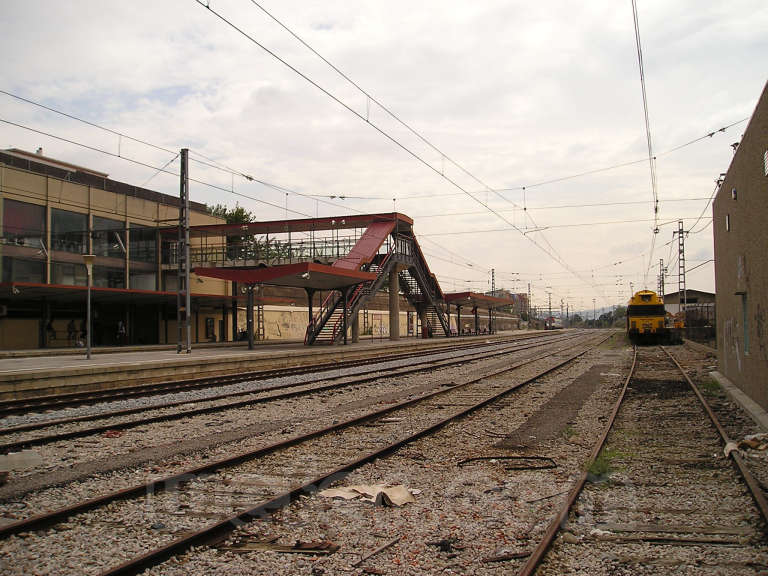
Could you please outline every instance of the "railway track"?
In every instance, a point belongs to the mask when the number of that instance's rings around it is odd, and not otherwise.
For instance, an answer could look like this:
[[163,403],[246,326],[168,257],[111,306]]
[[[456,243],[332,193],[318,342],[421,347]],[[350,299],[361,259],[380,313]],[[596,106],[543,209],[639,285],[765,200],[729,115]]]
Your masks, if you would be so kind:
[[[126,430],[154,423],[171,421],[259,404],[311,395],[360,385],[387,378],[394,378],[506,355],[547,345],[552,345],[580,338],[579,334],[512,342],[514,343],[502,346],[495,343],[478,353],[471,353],[448,359],[431,360],[427,357],[402,368],[381,368],[373,373],[368,372],[363,376],[332,375],[308,382],[269,385],[256,390],[239,391],[216,395],[197,401],[188,399],[160,404],[45,421],[0,429],[0,454],[117,430]],[[128,419],[120,418],[151,411],[157,414]],[[19,437],[24,433],[46,430],[54,430],[53,432]],[[57,430],[68,425],[89,424],[75,429]],[[199,408],[200,403],[214,403]],[[472,346],[471,351],[478,347]]]
[[[60,394],[29,399],[7,400],[0,402],[0,419],[12,415],[46,411],[133,398],[142,398],[169,393],[219,387],[247,381],[254,381],[316,373],[324,371],[345,369],[385,362],[421,357],[426,355],[475,349],[488,346],[488,342],[464,342],[439,346],[427,351],[392,353],[351,360],[326,362],[293,367],[249,372],[188,380],[160,382],[135,386],[112,388],[107,390]],[[496,340],[492,344],[503,344],[550,336],[536,334]]]
[[586,467],[520,572],[520,576],[576,573],[605,574],[627,573],[758,574],[768,561],[768,547],[765,542],[768,511],[765,496],[737,451],[723,452],[730,439],[687,372],[665,347],[636,349],[633,364],[603,435],[595,446]]
[[[446,425],[506,396],[527,384],[570,363],[610,336],[599,334],[571,350],[544,354],[420,397],[408,400],[244,454],[85,502],[0,529],[0,538],[22,533],[27,534],[22,547],[12,538],[7,543],[20,571],[43,550],[64,550],[56,561],[57,572],[117,574],[135,574],[192,547],[221,540],[236,526],[252,518],[271,513],[303,494],[310,494],[363,464],[391,453],[407,443],[434,433]],[[522,372],[514,383],[501,381],[500,376]],[[119,541],[119,557],[108,545]],[[125,561],[114,568],[107,568],[121,560]]]

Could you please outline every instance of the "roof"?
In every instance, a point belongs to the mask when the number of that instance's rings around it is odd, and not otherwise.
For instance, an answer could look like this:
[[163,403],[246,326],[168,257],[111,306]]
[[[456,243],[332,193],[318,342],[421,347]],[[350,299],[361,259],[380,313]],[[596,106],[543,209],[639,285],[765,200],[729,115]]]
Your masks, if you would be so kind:
[[107,178],[108,174],[48,157],[42,154],[42,147],[38,153],[34,153],[16,148],[11,148],[3,150],[4,153],[17,157],[31,159],[39,163],[64,169],[70,171],[89,173],[103,178]]
[[515,301],[513,299],[490,296],[484,294],[471,292],[462,292],[458,293],[448,293],[444,294],[444,300],[448,303],[452,303],[456,305],[481,306],[492,308],[496,308],[515,305]]
[[223,268],[214,267],[204,268],[196,268],[192,271],[199,276],[216,278],[248,284],[265,284],[279,286],[321,290],[336,290],[376,279],[376,274],[372,273],[346,269],[308,262],[301,263],[290,264],[268,267],[235,268],[231,267]]
[[[0,162],[12,167],[47,176],[127,196],[135,197],[167,205],[178,207],[180,203],[180,198],[107,178],[107,174],[58,160],[13,148],[6,150],[0,150]],[[208,213],[207,206],[202,203],[190,201],[190,208],[198,212]]]

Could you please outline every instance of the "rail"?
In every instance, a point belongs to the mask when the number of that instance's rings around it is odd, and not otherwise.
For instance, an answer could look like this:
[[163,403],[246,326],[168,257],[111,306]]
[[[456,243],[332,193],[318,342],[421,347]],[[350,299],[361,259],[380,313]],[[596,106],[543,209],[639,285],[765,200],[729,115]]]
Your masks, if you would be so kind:
[[[628,387],[636,368],[637,360],[637,349],[635,346],[632,365],[625,381],[621,392],[603,432],[593,449],[579,477],[571,490],[562,508],[549,525],[543,537],[519,572],[517,576],[532,576],[539,566],[560,528],[565,525],[570,511],[579,495],[583,489],[588,476],[588,471],[602,450],[626,395]],[[734,450],[728,453],[742,476],[762,516],[764,522],[768,522],[768,504],[759,484],[748,469],[738,452]],[[673,362],[684,378],[706,412],[717,431],[726,446],[730,441],[729,437],[697,387],[680,364],[664,346],[660,347]]]

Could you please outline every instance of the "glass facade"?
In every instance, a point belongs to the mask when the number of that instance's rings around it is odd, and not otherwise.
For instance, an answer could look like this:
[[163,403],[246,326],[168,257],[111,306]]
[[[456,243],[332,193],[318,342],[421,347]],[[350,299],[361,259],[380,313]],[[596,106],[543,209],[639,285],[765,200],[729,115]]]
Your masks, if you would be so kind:
[[156,263],[157,257],[157,233],[155,229],[138,225],[139,224],[131,224],[129,235],[130,239],[130,259],[133,261],[148,263]]
[[94,216],[92,236],[93,240],[93,252],[96,256],[100,256],[114,258],[125,258],[126,253],[125,232],[125,223],[120,221],[96,216]]
[[97,287],[120,288],[125,288],[125,270],[122,268],[117,268],[95,265],[93,271],[93,286]]
[[87,250],[87,241],[88,221],[87,214],[72,212],[54,208],[51,211],[51,248],[55,250],[78,254],[84,254]]
[[5,256],[2,259],[2,281],[7,282],[13,281],[18,282],[45,283],[45,262],[42,260],[31,260]]
[[5,199],[3,203],[3,237],[6,243],[40,249],[45,236],[45,206]]
[[156,274],[153,272],[137,272],[131,271],[130,276],[130,288],[140,290],[156,290]]
[[84,264],[65,263],[55,262],[52,265],[52,283],[62,285],[74,285],[87,286],[87,272]]

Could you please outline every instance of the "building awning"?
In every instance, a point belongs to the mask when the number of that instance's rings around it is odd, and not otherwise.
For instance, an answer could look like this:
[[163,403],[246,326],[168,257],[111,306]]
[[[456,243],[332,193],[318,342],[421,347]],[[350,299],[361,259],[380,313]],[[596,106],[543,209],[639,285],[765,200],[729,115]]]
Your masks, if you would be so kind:
[[[14,302],[23,303],[34,302],[38,303],[44,299],[56,304],[85,304],[87,296],[87,287],[23,282],[0,283],[0,301],[12,307]],[[158,291],[114,288],[92,287],[91,299],[93,303],[136,304],[164,304],[176,306],[178,293],[171,291]],[[201,294],[192,292],[191,300],[203,306],[213,307],[230,306],[234,298],[245,303],[246,296],[242,293],[235,296],[208,294]],[[260,296],[255,296],[255,303],[273,305],[296,303],[294,299]]]
[[347,269],[309,262],[266,267],[234,268],[230,267],[224,268],[213,267],[205,268],[196,268],[192,271],[199,276],[222,279],[247,284],[264,284],[278,286],[320,290],[338,290],[361,283],[375,280],[377,274]]
[[515,303],[513,299],[496,297],[478,293],[470,292],[462,292],[458,293],[448,293],[444,294],[444,299],[446,303],[460,306],[464,306],[488,308],[494,309],[509,306],[513,306]]

